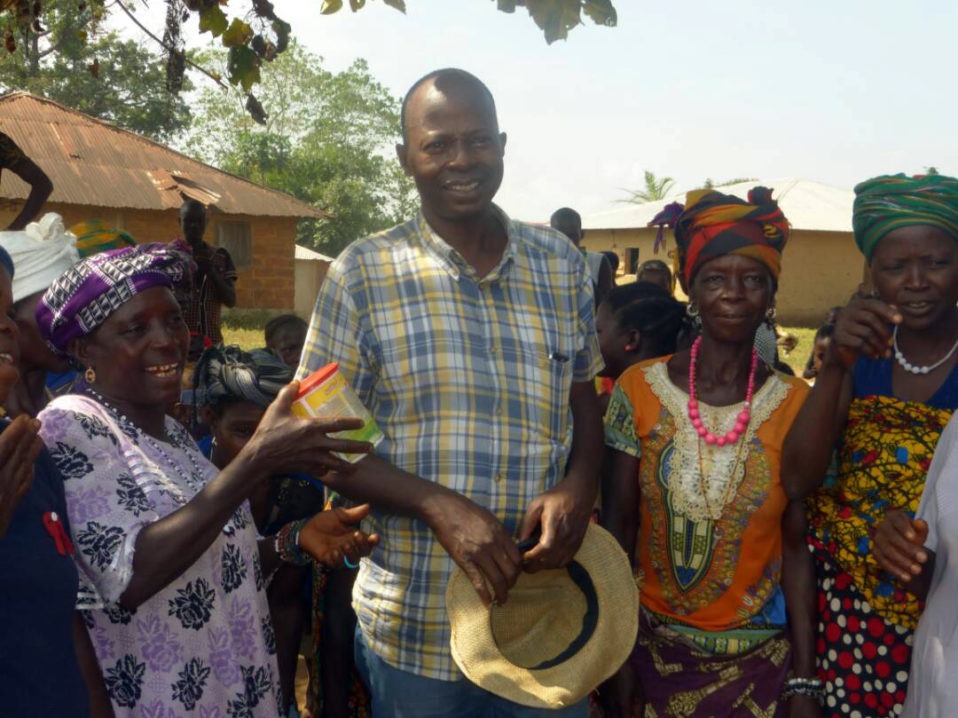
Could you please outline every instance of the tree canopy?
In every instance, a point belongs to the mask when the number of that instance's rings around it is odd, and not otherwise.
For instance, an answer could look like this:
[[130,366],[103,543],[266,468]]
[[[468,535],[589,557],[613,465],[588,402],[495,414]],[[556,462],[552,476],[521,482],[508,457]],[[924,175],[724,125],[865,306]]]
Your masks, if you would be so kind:
[[[178,142],[187,152],[221,168],[271,188],[282,190],[330,214],[327,219],[302,221],[297,242],[333,255],[351,241],[411,216],[417,206],[412,183],[405,177],[394,155],[394,143],[399,139],[399,101],[371,76],[366,61],[359,60],[339,74],[323,69],[322,60],[294,42],[264,78],[259,92],[272,111],[261,126],[246,114],[242,92],[225,93],[214,87],[197,93],[192,124]],[[228,61],[223,52],[204,56],[202,60],[214,67]]]
[[629,195],[629,197],[620,201],[638,204],[662,199],[667,195],[674,185],[675,181],[670,177],[657,177],[654,172],[646,170],[644,173],[644,188],[636,190],[625,190]]
[[[25,34],[0,65],[0,91],[23,90],[52,99],[74,109],[160,141],[165,141],[189,123],[190,111],[181,96],[167,93],[162,55],[146,51],[131,40],[124,40],[115,33],[103,33],[89,39],[89,31],[97,25],[97,19],[89,9],[79,13],[73,9],[52,5],[46,11],[44,32]],[[183,90],[192,86],[187,80]]]
[[[165,0],[167,7],[165,29],[161,37],[144,26],[124,2],[108,3],[104,0],[0,0],[0,28],[8,54],[35,43],[47,34],[57,15],[87,16],[90,20],[87,27],[77,38],[82,40],[96,34],[99,25],[108,14],[122,13],[157,42],[159,52],[165,55],[165,87],[175,94],[181,89],[186,67],[192,66],[202,70],[217,82],[223,83],[223,77],[247,94],[246,108],[253,117],[263,121],[265,113],[262,104],[252,91],[262,81],[261,68],[266,64],[271,63],[289,47],[292,27],[277,14],[273,3],[268,0]],[[617,17],[611,0],[495,0],[498,10],[512,14],[518,7],[525,7],[549,43],[566,38],[571,30],[583,23],[583,16],[600,25],[615,26]],[[228,55],[224,73],[208,71],[191,59],[181,33],[182,24],[196,22],[201,33],[209,33],[220,40]],[[345,5],[343,0],[320,0],[318,11],[324,15],[341,11]],[[386,5],[405,13],[405,0],[381,0]],[[366,4],[366,0],[348,0],[349,9],[358,13]],[[90,72],[96,76],[97,63],[88,64]],[[55,44],[52,52],[59,51]]]

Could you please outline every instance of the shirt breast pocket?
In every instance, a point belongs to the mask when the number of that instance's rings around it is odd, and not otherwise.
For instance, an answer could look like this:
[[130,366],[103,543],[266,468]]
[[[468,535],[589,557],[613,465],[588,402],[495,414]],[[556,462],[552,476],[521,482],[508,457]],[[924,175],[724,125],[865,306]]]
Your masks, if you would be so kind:
[[573,374],[573,360],[571,344],[563,343],[538,348],[527,345],[520,346],[513,352],[505,352],[503,357],[508,371],[514,371],[510,401],[519,402],[510,415],[523,417],[523,423],[535,433],[540,433],[549,440],[561,440],[565,433],[569,408],[569,396]]

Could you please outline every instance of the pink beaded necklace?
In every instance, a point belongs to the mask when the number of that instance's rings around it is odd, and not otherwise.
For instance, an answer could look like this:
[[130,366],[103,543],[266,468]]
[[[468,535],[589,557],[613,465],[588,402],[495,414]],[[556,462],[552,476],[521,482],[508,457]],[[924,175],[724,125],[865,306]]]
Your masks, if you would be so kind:
[[758,362],[758,353],[753,347],[751,357],[751,363],[745,400],[743,408],[739,413],[734,427],[722,436],[716,436],[705,427],[700,414],[695,385],[697,360],[702,339],[700,335],[694,342],[690,350],[688,415],[692,424],[700,438],[704,439],[707,444],[712,445],[724,446],[728,444],[734,444],[747,429],[751,416],[750,411],[753,395]]

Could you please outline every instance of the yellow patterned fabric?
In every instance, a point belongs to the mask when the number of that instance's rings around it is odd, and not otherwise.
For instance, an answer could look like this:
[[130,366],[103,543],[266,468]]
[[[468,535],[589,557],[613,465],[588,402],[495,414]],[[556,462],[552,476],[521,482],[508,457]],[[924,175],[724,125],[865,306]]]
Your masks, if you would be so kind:
[[914,595],[904,590],[891,575],[881,570],[872,554],[872,533],[888,509],[901,508],[913,514],[917,509],[922,493],[926,476],[938,439],[952,412],[948,410],[886,396],[870,395],[852,400],[839,454],[838,479],[834,485],[819,491],[809,501],[810,520],[815,534],[840,567],[852,577],[855,585],[876,612],[890,622],[913,629],[917,626],[921,606]]

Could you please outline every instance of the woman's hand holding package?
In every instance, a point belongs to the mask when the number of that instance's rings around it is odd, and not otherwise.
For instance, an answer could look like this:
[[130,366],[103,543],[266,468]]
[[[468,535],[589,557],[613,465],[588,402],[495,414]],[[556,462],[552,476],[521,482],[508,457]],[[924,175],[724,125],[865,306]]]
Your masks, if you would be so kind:
[[291,408],[299,387],[299,382],[292,382],[281,390],[264,415],[255,433],[243,450],[247,460],[257,465],[265,475],[286,471],[298,471],[319,476],[332,469],[341,474],[350,474],[355,465],[336,456],[332,452],[356,454],[369,454],[373,448],[370,443],[330,437],[330,433],[359,428],[364,424],[360,418],[305,419],[292,414]]

